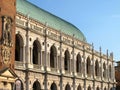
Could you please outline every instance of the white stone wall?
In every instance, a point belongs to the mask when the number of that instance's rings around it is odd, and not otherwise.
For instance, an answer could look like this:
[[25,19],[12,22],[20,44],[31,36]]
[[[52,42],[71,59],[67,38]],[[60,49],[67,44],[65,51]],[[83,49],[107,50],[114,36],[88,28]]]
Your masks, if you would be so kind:
[[[99,87],[99,90],[104,90],[105,86],[106,88],[106,90],[108,90],[108,81],[109,83],[109,88],[113,87],[115,83],[115,77],[116,76],[112,75],[114,72],[114,67],[113,60],[111,56],[103,55],[101,51],[96,51],[91,47],[93,46],[85,42],[79,41],[81,40],[74,39],[74,45],[75,43],[74,47],[72,43],[74,38],[65,34],[60,34],[60,31],[57,31],[53,29],[31,19],[29,19],[29,24],[30,25],[26,26],[27,18],[19,14],[18,13],[16,19],[17,17],[18,21],[16,27],[16,34],[18,34],[22,37],[24,46],[23,51],[24,55],[23,55],[22,65],[18,64],[21,62],[16,62],[15,68],[17,74],[24,85],[24,90],[32,90],[33,83],[37,80],[39,81],[42,90],[43,89],[44,90],[46,85],[48,90],[50,90],[52,82],[53,83],[55,83],[57,87],[57,90],[61,90],[61,86],[63,90],[65,90],[65,87],[68,83],[70,86],[71,90],[77,90],[77,87],[80,85],[82,89],[83,90],[87,90],[88,87],[91,87],[91,90],[96,90],[97,87]],[[36,40],[40,43],[41,47],[41,61],[40,67],[36,69],[33,64],[32,61],[32,56],[33,42]],[[57,59],[56,63],[57,67],[53,70],[50,66],[50,49],[53,44],[56,48],[57,52]],[[69,66],[70,72],[66,73],[66,72],[64,69],[64,54],[66,50],[68,50],[70,54],[70,59]],[[78,74],[76,71],[76,58],[78,53],[81,55],[82,67],[83,68],[81,74]],[[98,60],[100,69],[99,78],[99,80],[95,75],[95,61]],[[87,60],[88,56],[90,59],[90,66],[91,76],[89,77],[86,72],[86,68]],[[105,63],[106,69],[106,78],[103,78],[103,63]],[[111,66],[111,71],[112,78],[109,78],[108,73],[109,73],[108,68],[110,64]],[[39,27],[40,30],[38,30],[34,29],[34,25],[35,26]],[[47,28],[46,34],[45,35],[45,30],[46,26]],[[26,88],[28,84],[29,84],[29,88]],[[27,74],[26,75],[26,70],[29,73]],[[20,20],[22,23],[22,24],[19,22]],[[25,78],[28,77],[29,79]],[[56,36],[53,35],[57,34],[56,35]],[[75,84],[74,82],[75,79]],[[62,85],[61,83],[62,80]],[[79,44],[79,48],[78,46]]]

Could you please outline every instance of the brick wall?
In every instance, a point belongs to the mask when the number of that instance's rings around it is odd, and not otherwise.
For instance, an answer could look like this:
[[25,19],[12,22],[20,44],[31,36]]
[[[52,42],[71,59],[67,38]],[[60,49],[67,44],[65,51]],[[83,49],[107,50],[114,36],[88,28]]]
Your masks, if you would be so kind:
[[2,16],[6,16],[11,17],[13,21],[12,26],[11,32],[13,33],[11,33],[12,37],[12,41],[13,45],[14,46],[10,47],[11,55],[10,60],[10,64],[4,64],[3,62],[3,58],[0,51],[0,54],[0,69],[6,66],[8,66],[12,68],[14,67],[14,63],[15,51],[14,53],[15,49],[15,23],[16,9],[16,0],[0,0],[0,49],[1,51],[2,45],[3,47],[2,38],[2,32],[3,34],[2,25]]

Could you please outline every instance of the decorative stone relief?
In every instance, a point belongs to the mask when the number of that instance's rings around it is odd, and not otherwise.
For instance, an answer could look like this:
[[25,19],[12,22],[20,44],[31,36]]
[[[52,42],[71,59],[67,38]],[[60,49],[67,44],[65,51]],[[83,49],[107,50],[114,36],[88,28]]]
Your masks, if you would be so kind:
[[5,64],[9,64],[11,55],[11,51],[9,47],[4,46],[1,48],[1,52],[3,63]]
[[10,64],[11,52],[11,47],[13,46],[12,39],[12,25],[13,21],[11,17],[7,16],[2,16],[2,41],[1,45],[2,43],[1,52],[2,60],[3,62],[2,63],[6,64]]
[[4,45],[9,46],[11,47],[12,45],[12,22],[13,22],[11,17],[5,16],[3,16],[2,19],[2,32],[3,30],[2,36],[2,40]]

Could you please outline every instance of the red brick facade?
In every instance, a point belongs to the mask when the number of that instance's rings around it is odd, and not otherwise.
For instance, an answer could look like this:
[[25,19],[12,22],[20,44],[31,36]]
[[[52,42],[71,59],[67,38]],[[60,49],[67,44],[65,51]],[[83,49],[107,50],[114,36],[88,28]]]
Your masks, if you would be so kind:
[[[1,50],[0,55],[0,69],[1,69],[7,66],[7,67],[14,68],[14,59],[15,51],[14,53],[15,49],[15,43],[14,45],[15,41],[15,23],[16,9],[16,0],[0,0],[0,52]],[[3,32],[4,34],[3,29],[6,27],[3,27],[3,22],[4,24],[6,23],[2,20],[5,19],[6,16],[8,18],[6,19],[10,19],[6,21],[11,22],[12,20],[11,27],[11,35],[9,34],[6,35],[10,36],[6,38],[10,39],[8,38],[11,37],[12,46],[6,44],[5,46],[3,38]],[[4,60],[8,60],[5,58],[7,57],[11,58],[9,59],[9,63],[4,63]],[[6,28],[10,27],[8,25],[7,24]],[[9,51],[4,51],[8,49],[9,49]]]

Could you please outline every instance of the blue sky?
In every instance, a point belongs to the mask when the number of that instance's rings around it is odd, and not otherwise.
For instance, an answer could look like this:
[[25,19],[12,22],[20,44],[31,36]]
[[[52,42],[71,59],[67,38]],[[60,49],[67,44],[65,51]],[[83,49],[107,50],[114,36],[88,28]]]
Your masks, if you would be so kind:
[[116,61],[120,60],[120,23],[120,0],[27,0],[33,3],[43,9],[50,12],[55,15],[60,17],[69,22],[73,24],[77,27],[83,32],[87,39],[87,42],[90,43],[94,43],[94,46],[96,50],[99,50],[100,45],[102,48],[102,52],[105,53],[108,48],[109,52],[113,52],[115,61]]

